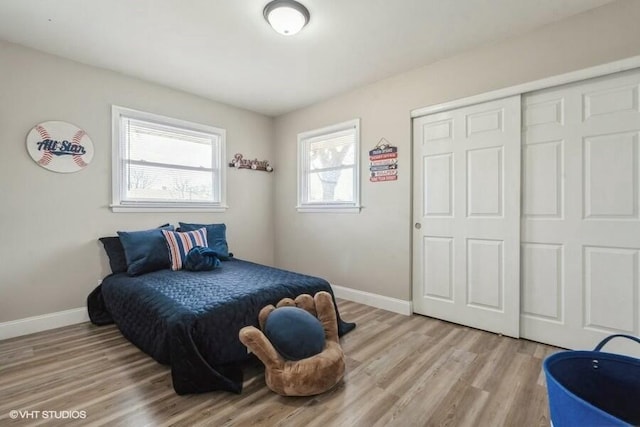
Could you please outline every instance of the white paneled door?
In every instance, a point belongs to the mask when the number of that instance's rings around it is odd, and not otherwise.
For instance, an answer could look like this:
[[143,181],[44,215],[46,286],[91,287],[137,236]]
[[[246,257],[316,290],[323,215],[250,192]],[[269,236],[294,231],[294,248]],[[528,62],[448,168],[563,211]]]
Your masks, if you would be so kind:
[[519,291],[521,122],[520,117],[521,106],[520,95],[499,100],[457,109],[414,119],[414,233],[413,292],[414,312],[515,337],[519,337],[520,303]]
[[533,93],[523,96],[522,127],[523,157],[521,273],[521,335],[530,339],[569,348],[590,349],[602,338],[613,333],[640,335],[640,149],[639,145],[640,125],[639,91],[640,72],[634,71]]

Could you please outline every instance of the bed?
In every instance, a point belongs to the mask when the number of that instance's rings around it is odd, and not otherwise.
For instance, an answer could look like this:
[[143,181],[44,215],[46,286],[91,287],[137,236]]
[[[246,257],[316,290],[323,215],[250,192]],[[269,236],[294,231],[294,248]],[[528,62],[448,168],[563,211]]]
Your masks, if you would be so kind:
[[[199,393],[218,390],[240,393],[242,389],[242,363],[250,357],[245,346],[238,339],[238,330],[247,325],[257,326],[258,311],[267,304],[274,304],[284,297],[294,297],[303,293],[314,294],[319,291],[333,292],[328,282],[322,279],[232,258],[215,270],[194,272],[185,270],[174,271],[165,269],[133,277],[123,273],[111,274],[89,295],[87,303],[91,321],[98,325],[115,323],[126,338],[158,362],[170,365],[174,390],[179,394]],[[343,322],[338,314],[338,324],[340,336],[354,328],[356,324]]]

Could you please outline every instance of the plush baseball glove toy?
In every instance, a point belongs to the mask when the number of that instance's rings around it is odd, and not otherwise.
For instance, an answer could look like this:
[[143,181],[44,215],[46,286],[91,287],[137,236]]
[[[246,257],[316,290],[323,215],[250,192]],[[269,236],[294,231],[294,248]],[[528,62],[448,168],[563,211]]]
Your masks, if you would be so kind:
[[276,307],[270,305],[263,308],[259,314],[259,323],[261,330],[251,326],[245,327],[239,331],[240,341],[245,345],[264,363],[266,384],[272,391],[285,396],[308,396],[322,393],[332,388],[342,379],[345,369],[344,353],[339,343],[337,327],[336,313],[331,294],[321,291],[313,297],[307,294],[300,295],[295,300],[288,298],[281,300]]

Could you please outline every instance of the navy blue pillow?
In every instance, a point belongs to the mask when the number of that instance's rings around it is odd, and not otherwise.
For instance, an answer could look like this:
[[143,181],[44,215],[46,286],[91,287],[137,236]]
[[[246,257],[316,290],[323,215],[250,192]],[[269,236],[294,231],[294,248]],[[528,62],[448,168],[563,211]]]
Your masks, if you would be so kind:
[[325,335],[323,327],[319,320],[308,312],[303,309],[295,307],[280,307],[271,312],[267,318],[264,327],[264,333],[279,353],[287,360],[300,360],[313,356],[322,352],[325,346]]
[[200,224],[184,223],[180,222],[180,231],[186,232],[189,231],[194,231],[204,227],[207,231],[207,240],[209,248],[214,250],[219,258],[226,261],[230,256],[226,239],[226,226],[224,223],[220,224]]
[[[125,252],[119,237],[117,236],[100,237],[99,240],[103,245],[106,253],[108,257],[111,270],[113,274],[126,272],[128,267]],[[162,228],[168,227],[171,225],[167,223],[157,227]]]
[[161,230],[174,230],[173,225],[155,229],[140,231],[127,232],[117,231],[121,243],[124,249],[127,263],[127,272],[130,276],[134,276],[170,267],[170,256],[166,240]]
[[121,273],[127,271],[127,263],[125,253],[119,237],[114,236],[106,237],[98,238],[103,245],[108,257],[110,266],[112,273]]
[[212,270],[220,266],[220,261],[217,257],[215,251],[208,247],[197,246],[190,249],[183,262],[183,268],[190,271],[207,271]]

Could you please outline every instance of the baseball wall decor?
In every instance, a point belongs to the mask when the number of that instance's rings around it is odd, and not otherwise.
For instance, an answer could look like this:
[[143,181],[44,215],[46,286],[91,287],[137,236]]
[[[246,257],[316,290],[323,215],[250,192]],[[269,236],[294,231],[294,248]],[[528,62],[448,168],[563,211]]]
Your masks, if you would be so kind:
[[76,172],[85,168],[93,160],[94,150],[92,142],[86,132],[72,124],[60,121],[47,121],[37,125],[28,133],[26,142],[29,155],[39,165],[54,172],[67,173]]
[[270,165],[268,160],[264,160],[260,161],[256,159],[252,160],[244,158],[242,154],[237,153],[229,163],[229,167],[240,169],[245,169],[256,170],[260,171],[273,172],[273,167]]

